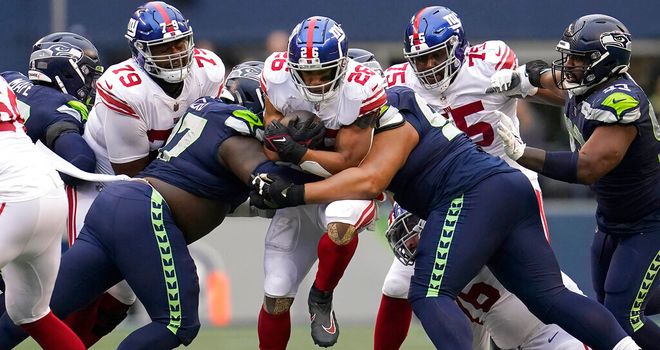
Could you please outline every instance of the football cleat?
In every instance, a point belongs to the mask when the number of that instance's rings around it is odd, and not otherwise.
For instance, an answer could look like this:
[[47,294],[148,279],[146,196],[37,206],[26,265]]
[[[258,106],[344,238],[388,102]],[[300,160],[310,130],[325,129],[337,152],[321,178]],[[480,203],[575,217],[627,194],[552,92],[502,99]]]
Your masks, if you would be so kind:
[[332,346],[337,342],[339,335],[339,327],[332,306],[332,302],[333,292],[324,292],[312,286],[309,296],[308,302],[311,324],[311,335],[315,344],[321,347],[328,347]]

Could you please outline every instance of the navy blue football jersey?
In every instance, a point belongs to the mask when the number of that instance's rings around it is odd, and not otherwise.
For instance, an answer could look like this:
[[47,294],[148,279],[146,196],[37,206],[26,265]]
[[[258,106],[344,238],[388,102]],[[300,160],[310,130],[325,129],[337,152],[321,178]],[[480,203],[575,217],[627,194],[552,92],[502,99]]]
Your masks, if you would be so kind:
[[419,134],[419,142],[408,157],[405,164],[397,173],[387,188],[395,194],[395,200],[403,207],[414,214],[425,219],[431,209],[448,201],[465,192],[484,179],[497,173],[519,171],[510,167],[501,159],[490,155],[477,146],[461,131],[411,89],[397,86],[387,89],[388,104],[397,108],[407,122],[411,124]]
[[232,173],[221,164],[218,157],[218,149],[225,140],[233,136],[256,136],[257,130],[264,129],[262,120],[242,106],[225,104],[208,96],[197,100],[191,105],[184,116],[178,121],[165,145],[159,151],[159,156],[138,176],[148,176],[158,178],[197,196],[213,200],[221,200],[235,207],[245,201],[249,193],[249,188]]
[[0,74],[9,84],[16,96],[19,110],[24,120],[28,136],[35,142],[40,139],[47,146],[46,133],[49,127],[55,123],[63,121],[69,122],[77,126],[80,135],[83,133],[83,124],[86,120],[88,111],[85,105],[74,97],[57,90],[50,87],[33,84],[26,76],[18,72],[8,71]]
[[597,213],[597,221],[600,229],[605,232],[614,234],[640,232],[646,224],[640,220],[650,215],[656,217],[650,219],[658,224],[660,205],[660,125],[645,93],[628,74],[604,84],[586,96],[573,96],[567,101],[565,121],[570,137],[572,151],[579,150],[598,126],[619,124],[624,125],[634,125],[637,129],[637,135],[619,165],[591,186],[596,194],[598,204]]

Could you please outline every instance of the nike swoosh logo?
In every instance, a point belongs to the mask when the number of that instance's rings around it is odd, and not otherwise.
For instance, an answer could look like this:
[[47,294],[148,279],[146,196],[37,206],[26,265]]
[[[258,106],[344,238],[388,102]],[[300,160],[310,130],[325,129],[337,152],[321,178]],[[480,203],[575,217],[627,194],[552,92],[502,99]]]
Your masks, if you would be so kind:
[[112,89],[113,87],[113,85],[112,85],[106,81],[105,82],[105,83],[108,89]]
[[279,139],[274,139],[271,141],[276,142],[285,142],[286,140],[287,139],[283,137]]
[[556,332],[552,337],[548,339],[548,343],[551,343],[556,336],[557,336],[559,332]]
[[336,330],[336,329],[334,321],[334,317],[332,317],[332,312],[330,315],[330,327],[326,327],[322,325],[322,327],[327,333],[331,334],[335,334]]
[[625,100],[623,99],[617,99],[619,100],[615,99],[612,99],[612,103],[615,104],[619,103],[620,102]]

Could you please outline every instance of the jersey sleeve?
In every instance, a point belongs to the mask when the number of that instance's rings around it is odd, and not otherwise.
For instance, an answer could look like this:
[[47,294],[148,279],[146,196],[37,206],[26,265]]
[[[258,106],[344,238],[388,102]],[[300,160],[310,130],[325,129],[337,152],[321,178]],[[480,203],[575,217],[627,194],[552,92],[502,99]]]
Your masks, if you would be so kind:
[[223,62],[220,57],[213,52],[205,49],[195,49],[194,56],[195,61],[193,64],[202,69],[203,73],[207,79],[204,79],[205,84],[202,88],[202,96],[212,96],[217,98],[220,94],[224,85],[225,71],[225,67]]
[[264,68],[262,72],[260,84],[263,91],[271,100],[273,86],[281,84],[285,82],[288,74],[287,61],[287,52],[275,52],[268,57],[264,63]]
[[347,101],[347,108],[341,110],[338,119],[341,125],[350,125],[356,122],[360,118],[381,107],[387,102],[387,96],[385,92],[385,79],[380,75],[368,68],[361,65],[356,65],[355,67],[349,66],[344,83],[343,94]]
[[502,41],[487,41],[481,44],[469,47],[466,54],[466,62],[469,67],[474,67],[480,70],[484,75],[489,76],[493,75],[496,71],[504,69],[514,69],[518,67],[518,61],[515,53],[507,44]]
[[641,115],[640,105],[641,106],[640,98],[632,91],[617,87],[605,94],[599,103],[595,103],[590,112],[586,116],[587,119],[606,124],[630,124],[640,119]]

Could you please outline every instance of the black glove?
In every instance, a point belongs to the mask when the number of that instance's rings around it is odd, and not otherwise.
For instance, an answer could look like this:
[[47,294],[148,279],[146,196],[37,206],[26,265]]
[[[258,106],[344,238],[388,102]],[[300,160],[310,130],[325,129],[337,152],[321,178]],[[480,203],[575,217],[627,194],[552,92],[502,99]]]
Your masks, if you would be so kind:
[[296,142],[293,137],[289,133],[288,128],[278,121],[272,121],[266,128],[264,132],[264,143],[269,150],[277,152],[281,160],[295,164],[299,164],[303,156],[307,152],[308,148]]
[[543,73],[551,69],[550,65],[544,61],[540,60],[535,60],[526,63],[526,72],[528,76],[530,82],[532,86],[539,88],[540,86],[540,78]]
[[304,185],[296,185],[288,181],[277,175],[273,174],[261,173],[253,177],[251,184],[250,201],[250,205],[263,209],[274,209],[297,206],[304,204]]
[[289,122],[287,127],[289,133],[293,138],[297,142],[304,145],[310,149],[315,149],[322,145],[325,137],[325,128],[320,119],[312,118],[308,118],[304,121],[300,119],[301,118],[297,116]]

